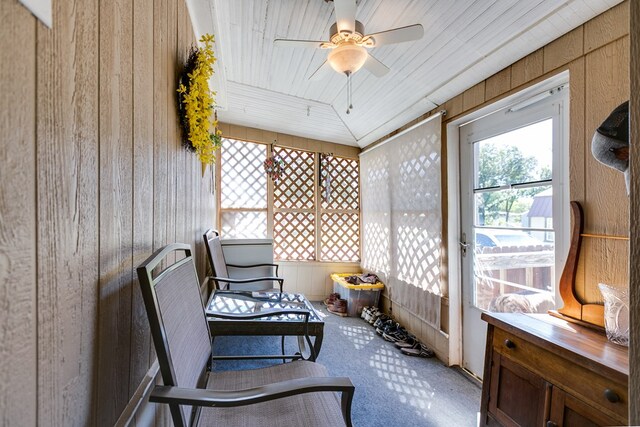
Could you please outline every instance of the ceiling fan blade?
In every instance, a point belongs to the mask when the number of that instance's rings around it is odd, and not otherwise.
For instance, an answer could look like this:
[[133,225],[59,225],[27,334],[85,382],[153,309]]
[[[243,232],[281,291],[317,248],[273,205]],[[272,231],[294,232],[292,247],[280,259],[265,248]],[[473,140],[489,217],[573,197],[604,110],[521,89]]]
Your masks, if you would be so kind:
[[312,81],[316,81],[322,79],[322,78],[327,76],[329,74],[325,71],[330,68],[330,65],[328,61],[324,61],[322,65],[315,71],[309,76],[308,80]]
[[301,40],[285,39],[275,39],[274,42],[274,46],[283,47],[306,48],[321,48],[323,44],[328,43],[324,41]]
[[356,4],[356,0],[334,0],[335,13],[338,32],[346,31],[350,33],[355,33]]
[[366,69],[377,77],[381,77],[388,73],[391,70],[385,65],[370,54],[368,56],[363,66]]
[[424,30],[422,24],[417,24],[409,26],[403,27],[385,31],[368,35],[365,37],[373,40],[375,48],[381,45],[383,45],[417,40],[424,36]]

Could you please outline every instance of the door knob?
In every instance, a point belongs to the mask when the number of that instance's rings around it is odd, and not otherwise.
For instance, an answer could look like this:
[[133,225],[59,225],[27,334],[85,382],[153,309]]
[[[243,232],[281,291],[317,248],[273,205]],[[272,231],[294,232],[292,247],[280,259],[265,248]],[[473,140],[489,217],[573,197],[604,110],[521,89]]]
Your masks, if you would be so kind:
[[463,233],[462,236],[461,240],[458,242],[460,246],[462,252],[462,256],[466,256],[467,250],[470,245],[466,242],[466,233]]

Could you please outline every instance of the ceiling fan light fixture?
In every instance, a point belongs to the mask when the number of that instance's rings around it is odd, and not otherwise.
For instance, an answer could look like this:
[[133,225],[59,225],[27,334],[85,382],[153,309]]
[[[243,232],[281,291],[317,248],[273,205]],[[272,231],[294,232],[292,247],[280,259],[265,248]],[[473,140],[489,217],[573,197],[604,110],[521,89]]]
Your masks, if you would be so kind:
[[337,72],[351,74],[359,70],[364,64],[367,58],[368,54],[367,50],[364,47],[353,44],[342,44],[331,51],[328,55],[327,59],[332,68]]

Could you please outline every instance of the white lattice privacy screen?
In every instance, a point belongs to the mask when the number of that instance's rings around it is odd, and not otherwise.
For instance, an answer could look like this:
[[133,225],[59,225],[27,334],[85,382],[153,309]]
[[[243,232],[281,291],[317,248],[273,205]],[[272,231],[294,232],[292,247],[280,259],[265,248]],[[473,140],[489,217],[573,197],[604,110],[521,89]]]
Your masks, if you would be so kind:
[[221,235],[225,238],[263,238],[267,236],[267,179],[262,167],[263,162],[266,158],[266,145],[224,138],[221,153],[221,190],[220,197]]
[[429,120],[360,155],[362,215],[362,268],[375,272],[384,278],[389,296],[395,304],[399,304],[438,329],[440,325],[440,299],[444,290],[441,286],[441,251],[442,229],[441,192],[441,116],[439,114]]

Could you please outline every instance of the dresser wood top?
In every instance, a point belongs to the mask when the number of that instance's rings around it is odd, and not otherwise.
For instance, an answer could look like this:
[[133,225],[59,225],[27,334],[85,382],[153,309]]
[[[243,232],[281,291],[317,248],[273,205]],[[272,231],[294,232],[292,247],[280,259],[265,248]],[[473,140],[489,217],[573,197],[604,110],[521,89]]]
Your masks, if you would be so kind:
[[629,371],[628,348],[609,342],[603,333],[545,314],[499,313],[482,313],[482,319],[499,328],[505,330],[568,359],[572,359],[578,364],[595,371],[601,370],[603,366],[628,378]]

